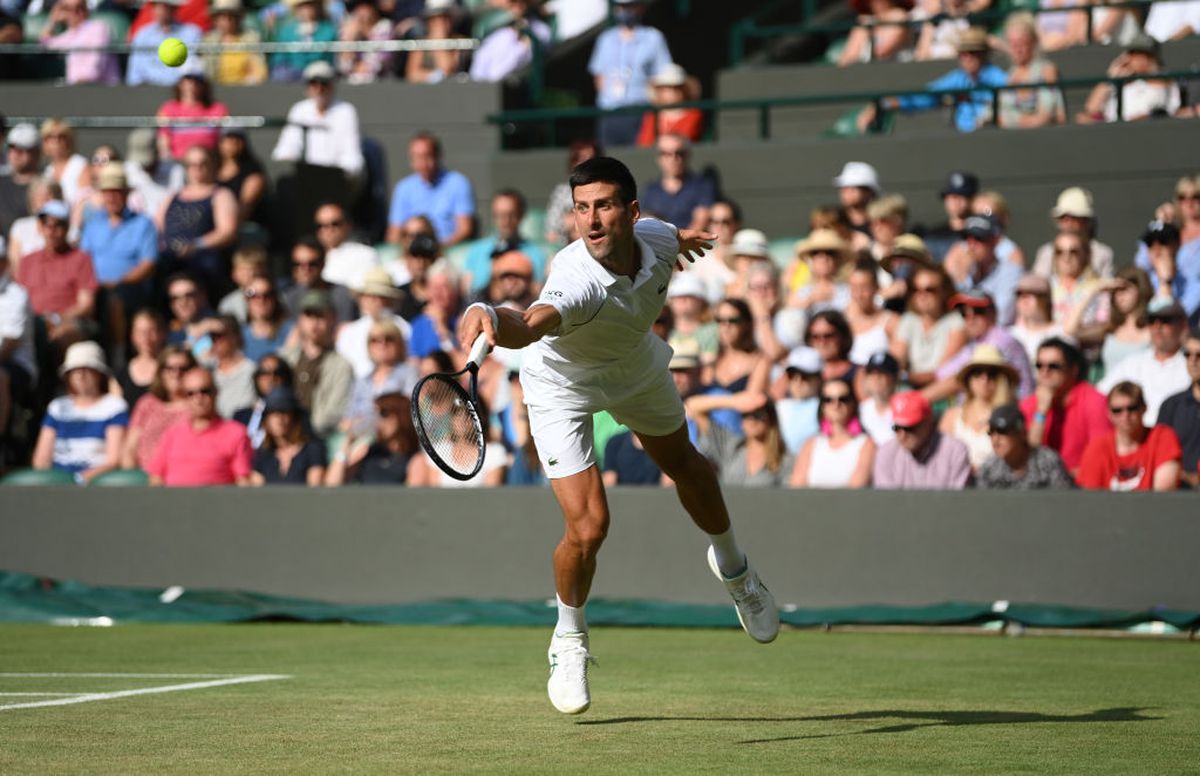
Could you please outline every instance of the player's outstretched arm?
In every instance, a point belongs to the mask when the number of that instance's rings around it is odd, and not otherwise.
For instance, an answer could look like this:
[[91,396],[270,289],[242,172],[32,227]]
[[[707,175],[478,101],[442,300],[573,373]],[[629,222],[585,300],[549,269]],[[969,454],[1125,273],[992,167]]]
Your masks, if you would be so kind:
[[485,334],[491,347],[499,346],[512,349],[519,349],[539,340],[551,332],[558,330],[562,321],[560,312],[551,305],[538,304],[523,312],[505,308],[493,308],[481,303],[470,306],[460,319],[458,336],[460,343],[472,343],[480,333]]
[[698,258],[704,256],[707,251],[713,249],[713,241],[717,239],[716,234],[700,230],[684,229],[678,229],[679,252],[689,263],[693,263]]

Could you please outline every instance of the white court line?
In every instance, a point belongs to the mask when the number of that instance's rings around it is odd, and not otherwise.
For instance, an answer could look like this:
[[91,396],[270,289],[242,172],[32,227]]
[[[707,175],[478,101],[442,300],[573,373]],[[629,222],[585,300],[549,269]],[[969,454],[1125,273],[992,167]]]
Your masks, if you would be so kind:
[[0,672],[0,678],[144,678],[225,678],[239,676],[235,674],[192,673],[99,673],[53,672]]
[[[91,693],[43,701],[0,705],[0,711],[18,709],[66,705],[122,698],[143,695],[202,689],[213,687],[237,684],[287,679],[291,675],[244,675],[215,680],[101,693]],[[74,676],[87,676],[87,674],[78,674]]]
[[77,696],[84,695],[87,693],[73,692],[0,692],[0,696],[8,697],[13,696]]

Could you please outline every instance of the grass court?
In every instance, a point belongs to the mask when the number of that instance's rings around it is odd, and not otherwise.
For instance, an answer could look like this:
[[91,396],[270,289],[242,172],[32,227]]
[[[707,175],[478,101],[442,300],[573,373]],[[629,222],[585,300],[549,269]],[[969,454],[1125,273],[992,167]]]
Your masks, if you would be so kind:
[[[1195,772],[1200,752],[1200,645],[1180,640],[1161,640],[786,631],[766,647],[733,630],[595,628],[593,632],[592,709],[577,718],[555,713],[545,695],[547,630],[542,628],[256,624],[252,625],[127,625],[108,628],[68,628],[39,625],[0,625],[0,773],[614,773],[1112,773]],[[77,698],[82,692],[99,698],[67,705],[15,708],[24,704]],[[228,677],[287,677],[224,683]]]

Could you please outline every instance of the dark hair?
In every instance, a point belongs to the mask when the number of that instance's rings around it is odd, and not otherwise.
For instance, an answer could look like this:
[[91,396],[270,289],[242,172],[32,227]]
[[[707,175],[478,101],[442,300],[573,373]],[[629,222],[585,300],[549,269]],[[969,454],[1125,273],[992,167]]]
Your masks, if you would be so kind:
[[824,388],[835,384],[840,384],[845,386],[848,392],[849,406],[852,412],[851,418],[857,418],[860,406],[858,398],[854,388],[850,381],[841,376],[824,381],[818,391],[819,395],[823,396]]
[[509,187],[498,190],[493,196],[493,201],[502,197],[507,197],[516,201],[519,211],[522,216],[527,212],[527,201],[525,197],[521,192],[514,188]]
[[713,202],[710,208],[720,204],[722,204],[729,208],[735,221],[739,223],[739,224],[743,222],[743,213],[741,207],[736,202],[731,199],[725,198],[719,198]]
[[576,187],[583,186],[599,182],[615,184],[624,205],[628,205],[637,200],[637,185],[629,169],[621,162],[611,157],[597,156],[578,165],[572,172],[569,179],[569,184],[573,192]]
[[805,329],[804,336],[805,345],[811,345],[811,330],[814,323],[822,320],[834,328],[839,344],[838,353],[840,358],[844,360],[848,357],[853,344],[853,334],[849,324],[843,314],[835,310],[822,310],[811,317]]
[[[1145,271],[1137,267],[1126,267],[1114,274],[1116,279],[1123,280],[1135,286],[1138,292],[1138,304],[1133,312],[1136,324],[1140,329],[1148,325],[1147,307],[1154,293],[1149,276]],[[1125,323],[1126,314],[1118,308],[1115,303],[1110,304],[1111,313],[1109,330],[1114,331]]]
[[179,344],[169,344],[163,348],[158,357],[155,375],[149,388],[149,392],[164,402],[170,400],[163,382],[164,367],[171,356],[185,356],[188,362],[181,375],[197,365],[194,355],[187,346]]
[[[273,327],[273,331],[277,334],[280,326],[287,319],[288,314],[280,298],[278,287],[274,279],[268,272],[256,273],[251,280],[251,284],[258,282],[265,282],[268,286],[272,302],[272,309],[269,320]],[[247,325],[250,321],[248,309],[247,311]]]
[[574,160],[578,159],[583,151],[588,149],[592,150],[594,156],[604,156],[604,151],[600,143],[596,139],[589,138],[587,139],[578,139],[571,142],[568,148],[568,162],[572,168],[577,164]]
[[205,76],[194,70],[183,75],[172,87],[173,99],[178,102],[181,101],[181,84],[186,79],[190,79],[194,81],[198,88],[198,100],[204,107],[210,107],[213,103],[212,85]]
[[320,261],[324,263],[326,256],[325,248],[319,242],[314,235],[309,234],[299,237],[293,246],[293,252],[296,247],[303,247],[317,253]]
[[855,261],[851,272],[865,272],[871,275],[872,279],[878,284],[877,278],[878,266],[877,262],[873,258],[861,257]]
[[746,352],[755,352],[757,348],[754,337],[753,315],[747,302],[740,298],[732,297],[721,300],[717,305],[729,305],[738,310],[738,315],[741,320],[741,327],[737,339],[734,344],[734,348]]
[[342,203],[335,200],[321,200],[313,211],[314,216],[319,210],[326,207],[335,207],[342,213],[342,217],[349,223],[351,217],[346,207]]
[[240,321],[233,315],[222,314],[214,317],[227,337],[228,336],[236,343],[239,350],[244,346],[244,341]]
[[164,334],[167,330],[167,322],[163,315],[156,309],[149,307],[144,307],[137,310],[130,318],[130,333],[132,333],[132,324],[140,318],[144,318],[150,321]]
[[453,373],[455,370],[454,362],[450,354],[442,350],[436,350],[428,353],[425,357],[433,360],[439,372]]
[[259,390],[257,378],[261,376],[264,368],[265,362],[272,359],[276,364],[276,376],[282,379],[284,385],[289,388],[293,388],[294,380],[293,372],[291,366],[283,357],[276,353],[269,353],[261,356],[257,363],[254,375],[254,384],[255,392],[261,399],[266,397]]
[[410,145],[418,141],[425,141],[431,143],[433,148],[435,158],[439,160],[442,158],[442,146],[438,137],[428,130],[421,130],[412,136],[409,142]]
[[1074,366],[1079,377],[1086,376],[1087,362],[1082,352],[1077,346],[1061,337],[1055,336],[1043,340],[1038,346],[1037,351],[1047,348],[1057,349],[1069,366]]

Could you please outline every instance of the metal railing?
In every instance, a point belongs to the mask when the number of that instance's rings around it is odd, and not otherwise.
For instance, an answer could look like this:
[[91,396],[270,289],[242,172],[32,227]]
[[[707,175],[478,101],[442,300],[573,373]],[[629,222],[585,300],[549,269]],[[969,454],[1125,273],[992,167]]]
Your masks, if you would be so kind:
[[[649,104],[629,106],[608,110],[591,107],[506,111],[489,115],[486,121],[499,126],[502,137],[519,125],[541,125],[547,145],[557,145],[557,125],[559,121],[594,119],[605,115],[640,114],[671,109],[694,108],[713,114],[725,111],[753,111],[757,113],[757,137],[764,140],[771,138],[771,112],[776,108],[817,106],[835,104],[870,104],[875,106],[878,120],[884,110],[883,102],[886,98],[923,96],[932,97],[947,107],[981,92],[989,92],[992,105],[992,125],[998,122],[1000,96],[1003,92],[1044,88],[1058,90],[1087,87],[1102,83],[1118,86],[1141,80],[1156,80],[1169,81],[1200,77],[1198,71],[1172,71],[1153,74],[1116,77],[1103,76],[991,86],[981,84],[964,89],[844,92],[784,97],[769,97],[728,100],[697,100],[664,107]],[[1118,120],[1124,120],[1123,89],[1115,89]]]
[[[222,43],[200,42],[189,47],[189,53],[200,55],[241,52],[270,54],[275,53],[351,53],[402,52],[448,50],[471,51],[477,49],[480,43],[478,39],[457,39],[433,40],[343,41],[311,42],[256,42]],[[140,53],[157,53],[157,46],[136,46],[126,43],[115,43],[104,46],[83,47],[75,46],[68,49],[51,49],[40,43],[22,43],[18,44],[0,44],[0,54],[36,54],[66,56],[73,53],[94,52],[117,54]]]
[[287,125],[285,117],[249,116],[234,116],[199,118],[170,118],[150,116],[52,116],[14,115],[5,117],[9,127],[23,122],[39,126],[43,121],[53,118],[63,121],[76,130],[87,129],[188,128],[239,128],[248,129],[277,128]]

